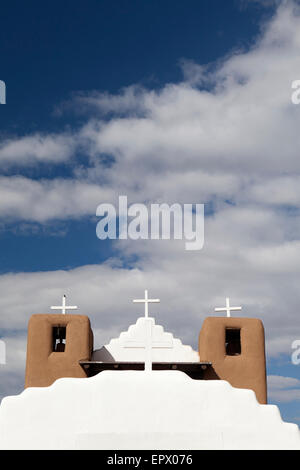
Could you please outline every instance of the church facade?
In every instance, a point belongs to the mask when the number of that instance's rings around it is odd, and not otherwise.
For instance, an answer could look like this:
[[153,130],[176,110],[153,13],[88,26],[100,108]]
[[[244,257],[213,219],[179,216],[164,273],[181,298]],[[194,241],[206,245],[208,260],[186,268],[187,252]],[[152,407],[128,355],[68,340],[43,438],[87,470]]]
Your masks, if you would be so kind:
[[[263,404],[267,403],[266,369],[264,328],[261,320],[252,318],[214,317],[206,318],[199,333],[198,351],[193,351],[190,346],[185,346],[170,333],[166,333],[160,325],[156,325],[154,319],[148,316],[148,311],[146,316],[138,319],[137,323],[101,349],[94,351],[93,342],[93,334],[88,316],[69,314],[35,314],[29,320],[25,387],[45,387],[51,385],[55,380],[65,377],[83,378],[92,376],[104,370],[143,370],[146,362],[145,355],[150,354],[151,366],[152,370],[181,370],[195,380],[226,380],[234,387],[253,390],[259,403]],[[147,335],[150,341],[147,349]]]
[[241,307],[230,307],[228,298],[225,307],[216,311],[226,311],[227,317],[209,317],[205,319],[199,334],[198,351],[184,344],[161,326],[148,313],[148,303],[160,301],[149,298],[146,290],[144,299],[135,300],[145,304],[145,315],[99,350],[94,348],[92,330],[89,318],[83,315],[66,314],[67,308],[64,295],[62,306],[53,308],[62,310],[62,314],[35,314],[29,320],[26,371],[26,388],[20,395],[5,397],[0,405],[0,449],[107,449],[153,449],[157,450],[232,449],[300,449],[300,433],[297,424],[283,422],[276,406],[267,404],[265,345],[263,323],[257,319],[229,316]]

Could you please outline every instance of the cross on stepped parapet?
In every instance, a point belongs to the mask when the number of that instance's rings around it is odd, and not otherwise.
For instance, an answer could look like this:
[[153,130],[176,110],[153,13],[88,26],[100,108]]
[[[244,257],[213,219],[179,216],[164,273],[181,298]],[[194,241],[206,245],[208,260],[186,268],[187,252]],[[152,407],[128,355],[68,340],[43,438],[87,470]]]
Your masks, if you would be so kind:
[[148,304],[151,303],[159,303],[160,301],[160,299],[149,299],[148,296],[148,290],[145,290],[145,298],[143,299],[134,299],[133,302],[136,303],[145,303],[145,318],[148,318]]
[[[145,295],[144,299],[134,299],[133,302],[136,303],[145,303],[145,345],[142,347],[145,347],[145,371],[149,372],[152,371],[152,359],[151,355],[152,347],[152,319],[149,318],[149,312],[148,307],[149,303],[159,303],[161,299],[148,299],[148,290],[145,290]],[[132,347],[131,345],[127,347]]]

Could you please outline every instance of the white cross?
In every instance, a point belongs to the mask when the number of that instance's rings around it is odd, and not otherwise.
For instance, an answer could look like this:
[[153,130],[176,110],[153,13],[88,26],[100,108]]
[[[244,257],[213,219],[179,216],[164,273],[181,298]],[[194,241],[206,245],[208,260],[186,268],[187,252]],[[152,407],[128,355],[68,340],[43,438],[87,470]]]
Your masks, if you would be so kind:
[[[132,301],[135,303],[145,303],[145,345],[141,347],[145,347],[145,371],[149,372],[152,371],[152,360],[151,356],[152,344],[152,319],[149,318],[148,313],[148,304],[151,303],[159,303],[161,299],[149,299],[148,296],[148,290],[145,290],[145,298],[143,299],[136,299]],[[131,347],[133,346],[128,346]]]
[[71,309],[76,309],[79,307],[75,306],[66,306],[66,296],[64,293],[62,300],[62,306],[51,306],[51,309],[56,310],[54,309],[62,310],[62,314],[64,314],[66,313],[66,309],[70,310]]
[[214,310],[219,312],[224,311],[228,312],[227,313],[227,317],[228,317],[232,316],[230,314],[231,311],[237,311],[242,309],[242,307],[230,307],[230,305],[229,298],[226,298],[226,307],[219,308],[215,308]]
[[148,318],[148,304],[151,303],[159,303],[160,301],[160,299],[148,299],[148,290],[145,290],[145,298],[143,299],[136,299],[132,301],[135,303],[145,303],[145,318]]

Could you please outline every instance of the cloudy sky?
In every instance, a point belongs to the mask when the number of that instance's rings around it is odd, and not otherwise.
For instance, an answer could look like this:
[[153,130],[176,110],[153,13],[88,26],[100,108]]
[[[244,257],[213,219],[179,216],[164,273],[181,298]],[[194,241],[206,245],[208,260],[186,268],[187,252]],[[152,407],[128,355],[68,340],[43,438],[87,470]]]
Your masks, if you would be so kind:
[[[71,303],[80,306],[79,312],[90,316],[95,335],[95,346],[100,347],[134,321],[143,311],[130,300],[141,296],[145,287],[162,302],[151,310],[160,324],[195,348],[203,319],[213,314],[214,307],[223,305],[227,295],[235,305],[243,305],[242,316],[262,318],[266,331],[269,385],[269,401],[278,405],[285,420],[300,423],[300,367],[291,363],[292,342],[300,337],[299,305],[300,263],[300,107],[291,102],[292,82],[300,78],[300,6],[294,1],[206,0],[123,1],[52,2],[47,5],[32,0],[25,3],[14,1],[1,7],[2,25],[0,33],[1,78],[7,85],[7,104],[0,106],[0,287],[1,336],[7,344],[7,365],[0,365],[0,396],[18,393],[23,389],[27,323],[32,313],[47,313],[65,292]],[[119,195],[127,195],[130,203],[205,203],[205,242],[202,251],[185,251],[183,240],[100,241],[96,236],[96,207],[103,202],[117,204]]]

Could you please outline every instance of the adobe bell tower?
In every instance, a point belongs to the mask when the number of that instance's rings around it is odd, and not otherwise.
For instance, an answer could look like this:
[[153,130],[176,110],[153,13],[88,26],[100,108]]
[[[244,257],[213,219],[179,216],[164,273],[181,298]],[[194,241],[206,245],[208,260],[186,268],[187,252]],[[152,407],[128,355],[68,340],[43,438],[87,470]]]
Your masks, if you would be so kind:
[[50,385],[56,380],[63,377],[73,377],[77,378],[86,377],[85,373],[77,361],[82,360],[90,360],[93,348],[93,335],[88,316],[69,314],[64,314],[66,308],[64,295],[62,307],[54,307],[63,309],[63,314],[36,314],[31,316],[28,327],[27,354],[25,380],[25,388],[30,387],[45,387]]
[[241,308],[239,307],[229,308],[229,299],[225,309],[215,309],[218,311],[227,310],[227,317],[209,317],[204,320],[199,337],[199,352],[201,361],[211,361],[213,370],[208,372],[207,379],[219,379],[228,381],[233,387],[251,389],[255,392],[258,402],[262,404],[267,404],[266,364],[265,353],[265,337],[263,324],[261,320],[252,318],[237,318],[230,317],[230,310],[236,310]]

